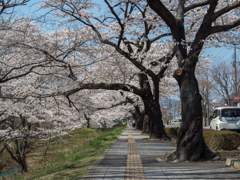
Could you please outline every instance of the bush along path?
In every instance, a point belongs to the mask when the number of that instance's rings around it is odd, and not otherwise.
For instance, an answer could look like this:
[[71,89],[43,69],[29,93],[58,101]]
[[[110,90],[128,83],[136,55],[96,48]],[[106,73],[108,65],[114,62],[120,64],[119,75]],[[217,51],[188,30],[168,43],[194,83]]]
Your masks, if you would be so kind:
[[53,139],[49,148],[46,155],[46,160],[45,163],[42,155],[42,157],[31,171],[28,173],[21,175],[14,179],[57,179],[81,179],[88,169],[111,144],[122,132],[127,126],[118,126],[120,127],[108,128],[85,128],[77,129],[71,132],[72,136],[65,136],[60,139]]
[[[237,149],[240,155],[240,151],[238,149],[240,148],[240,133],[232,131],[223,130],[221,131],[217,131],[209,129],[203,129],[203,136],[208,147],[212,149],[210,150],[217,151],[232,151],[234,152],[232,153],[235,154],[237,153],[233,151],[235,151],[237,151]],[[167,127],[169,128],[165,128],[165,131],[168,136],[174,139],[175,138],[178,136],[179,131],[179,127]]]

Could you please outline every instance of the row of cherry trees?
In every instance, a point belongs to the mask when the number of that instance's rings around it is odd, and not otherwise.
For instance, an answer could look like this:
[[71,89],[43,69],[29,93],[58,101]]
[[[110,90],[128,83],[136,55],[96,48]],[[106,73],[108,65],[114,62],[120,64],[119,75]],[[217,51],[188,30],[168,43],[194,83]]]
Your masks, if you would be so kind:
[[[94,33],[84,28],[79,29],[65,28],[47,33],[40,28],[38,24],[28,17],[15,17],[13,12],[9,11],[1,16],[2,24],[0,45],[1,49],[1,76],[0,80],[1,110],[0,134],[2,147],[0,153],[6,150],[16,162],[20,164],[23,172],[27,172],[28,169],[26,161],[26,150],[30,145],[29,140],[33,138],[50,137],[57,135],[64,135],[62,131],[79,127],[85,122],[82,117],[86,112],[96,123],[100,120],[119,118],[130,116],[129,112],[132,111],[132,104],[141,103],[131,92],[130,86],[137,88],[138,82],[138,72],[134,66],[117,53],[115,52],[114,48],[103,46],[97,41]],[[127,89],[128,92],[102,91],[94,87],[92,91],[86,90],[78,92],[79,84],[84,85],[88,85],[96,82],[110,89],[117,90]],[[175,84],[168,75],[162,85],[170,87]],[[47,129],[41,128],[41,122],[49,122],[51,129]],[[168,91],[162,93],[162,95],[168,96],[176,90]],[[27,1],[18,1],[15,5],[24,5]],[[9,8],[14,6],[8,0]]]
[[[182,108],[182,117],[183,121],[181,126],[177,144],[177,148],[173,155],[174,159],[181,160],[197,160],[203,158],[213,158],[217,155],[210,151],[205,142],[202,135],[202,115],[201,102],[202,98],[199,92],[198,83],[195,76],[195,69],[204,45],[216,44],[218,40],[224,43],[231,39],[238,40],[237,32],[240,24],[239,13],[240,2],[224,0],[208,0],[188,1],[184,0],[174,1],[156,0],[140,1],[136,0],[132,1],[111,1],[105,0],[98,4],[94,1],[71,1],[65,0],[60,3],[57,1],[47,1],[42,4],[42,8],[49,8],[53,10],[53,15],[69,26],[75,26],[84,27],[94,34],[99,43],[114,48],[117,53],[126,58],[138,71],[138,79],[140,88],[132,85],[107,83],[83,83],[73,90],[68,92],[67,96],[84,89],[119,89],[132,92],[141,97],[144,105],[145,112],[149,120],[149,128],[150,138],[159,138],[167,136],[164,132],[161,120],[161,114],[159,102],[159,84],[162,80],[165,72],[168,66],[175,68],[174,78],[176,79],[179,85]],[[92,9],[97,9],[99,13],[94,13]],[[160,47],[164,45],[160,51],[155,48]],[[176,56],[177,64],[172,58]],[[178,68],[174,67],[176,64]]]
[[[177,143],[177,150],[171,155],[178,160],[196,160],[204,158],[210,159],[216,156],[206,145],[202,135],[202,115],[201,102],[202,98],[199,92],[198,83],[195,77],[195,71],[197,64],[201,65],[200,69],[206,68],[206,63],[199,63],[203,47],[224,43],[233,38],[237,41],[239,37],[237,33],[240,24],[239,15],[240,2],[229,0],[203,0],[193,1],[187,0],[170,1],[150,0],[146,1],[132,0],[104,0],[100,1],[84,0],[48,0],[42,2],[40,8],[44,10],[44,20],[49,19],[59,27],[48,32],[44,25],[39,23],[28,17],[14,17],[11,9],[15,6],[23,5],[29,1],[2,1],[0,45],[1,53],[0,86],[1,100],[1,124],[12,120],[16,117],[27,123],[23,124],[21,129],[15,129],[8,122],[8,128],[1,131],[1,141],[15,160],[20,163],[25,160],[25,156],[11,154],[9,146],[11,142],[15,141],[17,146],[25,149],[28,138],[49,134],[58,133],[66,128],[80,127],[84,123],[80,120],[84,112],[94,119],[102,116],[122,117],[135,109],[135,117],[142,119],[139,107],[143,106],[145,119],[137,124],[145,131],[150,134],[150,138],[161,138],[166,137],[162,122],[162,117],[159,98],[172,96],[177,91],[175,78],[179,85],[182,108],[182,123]],[[39,128],[30,135],[30,123],[45,121],[57,122],[51,133]],[[111,116],[107,115],[107,109],[115,107],[116,111],[111,111]],[[22,165],[22,170],[27,171],[26,165]]]
[[[82,37],[89,37],[86,30],[79,31],[63,29],[56,32],[46,33],[31,19],[27,17],[16,17],[13,11],[13,7],[23,5],[29,1],[1,1],[1,17],[0,50],[0,61],[1,65],[0,70],[0,95],[1,99],[0,104],[1,108],[0,117],[0,145],[1,143],[0,155],[6,150],[14,160],[21,166],[22,172],[27,172],[26,153],[27,148],[31,145],[29,140],[33,138],[52,137],[66,134],[64,130],[77,128],[82,126],[85,122],[83,116],[83,112],[88,111],[93,112],[100,109],[108,109],[111,105],[110,101],[106,106],[96,107],[97,101],[93,98],[96,94],[100,94],[103,92],[91,92],[83,91],[71,97],[63,96],[59,96],[64,92],[74,87],[72,69],[80,72],[77,76],[82,76],[82,80],[88,79],[86,67],[97,61],[97,58],[92,61],[80,56],[81,51],[91,51],[91,47],[86,43],[90,40]],[[51,125],[47,129],[40,126],[44,122]]]

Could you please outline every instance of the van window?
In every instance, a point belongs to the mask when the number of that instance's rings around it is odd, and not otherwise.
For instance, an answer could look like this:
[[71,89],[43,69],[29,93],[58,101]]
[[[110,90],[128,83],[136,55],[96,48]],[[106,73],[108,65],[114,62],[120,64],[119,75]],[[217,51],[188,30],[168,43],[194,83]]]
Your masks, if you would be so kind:
[[222,112],[222,117],[240,117],[240,109],[223,109]]

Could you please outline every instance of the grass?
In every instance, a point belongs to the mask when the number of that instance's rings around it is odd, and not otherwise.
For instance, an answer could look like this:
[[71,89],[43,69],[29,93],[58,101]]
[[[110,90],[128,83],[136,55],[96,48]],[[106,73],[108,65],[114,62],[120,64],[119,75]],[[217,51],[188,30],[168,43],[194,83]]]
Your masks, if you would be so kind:
[[123,127],[109,128],[89,128],[91,129],[84,128],[78,129],[71,132],[72,136],[65,136],[60,139],[54,139],[50,146],[49,150],[48,150],[45,163],[42,156],[40,156],[37,166],[33,169],[27,173],[19,176],[15,178],[16,180],[31,179],[81,179],[88,170],[89,168],[99,157],[111,144],[122,132],[126,128],[122,126]]

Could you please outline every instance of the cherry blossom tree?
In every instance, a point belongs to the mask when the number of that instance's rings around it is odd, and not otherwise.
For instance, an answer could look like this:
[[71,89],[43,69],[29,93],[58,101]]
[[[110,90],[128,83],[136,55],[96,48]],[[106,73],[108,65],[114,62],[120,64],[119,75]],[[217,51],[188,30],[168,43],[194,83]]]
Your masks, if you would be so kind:
[[[5,100],[1,101],[1,107],[0,126],[2,130],[0,130],[0,142],[3,143],[4,147],[9,153],[13,159],[21,166],[22,172],[27,172],[28,170],[26,160],[26,150],[31,146],[30,140],[33,139],[45,137],[50,138],[61,135],[67,135],[64,130],[78,128],[82,126],[84,122],[83,120],[80,120],[80,113],[73,108],[69,108],[67,103],[60,103],[61,99],[55,100],[49,98],[42,100],[37,99],[39,98],[31,98],[29,97],[23,100]],[[47,129],[40,126],[44,122],[51,125]]]
[[[40,28],[28,17],[19,17],[15,18],[11,10],[7,8],[23,5],[26,1],[1,1],[1,9],[0,50],[0,61],[1,65],[0,72],[0,103],[1,107],[0,116],[0,143],[4,145],[0,151],[0,155],[6,149],[11,156],[21,167],[22,172],[28,172],[26,160],[26,151],[30,144],[29,140],[34,138],[51,137],[65,134],[63,130],[78,128],[82,126],[84,122],[81,112],[75,108],[69,106],[69,99],[62,97],[47,96],[46,98],[38,98],[40,94],[44,95],[55,90],[56,93],[63,83],[66,91],[68,89],[68,84],[62,80],[61,76],[71,77],[71,67],[68,66],[72,59],[68,59],[69,63],[64,61],[74,49],[74,43],[79,43],[78,46],[82,44],[72,35],[73,40],[71,42],[66,40],[71,39],[69,35],[77,31],[69,31],[61,37],[57,36],[57,33],[47,34],[43,34]],[[51,129],[40,128],[33,128],[44,122],[54,125]],[[69,46],[67,50],[62,46],[57,47],[56,44],[60,38],[64,38],[64,43]],[[62,57],[54,59],[46,56],[44,47],[56,57]],[[60,69],[65,69],[65,71],[60,71]]]
[[[166,137],[163,127],[159,101],[160,93],[159,88],[171,90],[168,86],[160,86],[160,82],[167,85],[168,81],[164,80],[164,76],[170,80],[171,76],[165,76],[167,68],[176,51],[175,45],[168,40],[171,33],[167,33],[166,26],[162,26],[162,20],[152,12],[144,2],[138,1],[109,1],[105,0],[100,2],[88,1],[81,0],[79,1],[71,1],[66,0],[62,1],[46,1],[42,3],[42,8],[51,8],[58,19],[61,18],[61,26],[65,25],[74,27],[85,28],[93,34],[100,48],[106,48],[99,51],[103,54],[109,49],[114,52],[119,54],[114,56],[121,57],[118,63],[122,62],[120,70],[124,76],[124,64],[133,68],[134,73],[132,77],[136,79],[137,84],[130,84],[125,80],[132,78],[126,75],[121,81],[108,83],[100,81],[95,81],[91,83],[79,83],[79,87],[66,92],[65,95],[69,96],[74,93],[83,89],[93,89],[120,90],[131,92],[141,97],[143,101],[145,112],[150,120],[148,125],[150,132],[150,138],[157,138]],[[94,13],[93,10],[99,10],[99,13]],[[112,73],[112,70],[107,73]]]
[[[85,90],[83,91],[88,92],[89,102],[83,101],[85,102],[82,102],[82,98],[76,101],[76,98],[75,98],[71,96],[71,99],[74,99],[75,106],[79,106],[77,105],[78,101],[83,103],[85,107],[82,111],[84,111],[87,120],[88,118],[89,120],[89,126],[92,127],[96,127],[98,123],[105,121],[107,122],[108,126],[112,126],[113,122],[113,120],[118,119],[123,119],[126,117],[130,117],[131,115],[130,111],[134,110],[133,109],[133,102],[129,99],[137,99],[132,93],[128,93],[120,91],[114,92],[116,91],[96,90]],[[80,92],[76,94],[82,94],[82,90]],[[74,94],[73,96],[77,97],[78,95]],[[89,93],[91,94],[89,97]]]
[[197,80],[195,76],[195,69],[201,52],[205,43],[210,42],[217,42],[213,39],[222,39],[226,41],[229,37],[238,39],[236,31],[238,31],[240,23],[239,12],[240,1],[210,0],[186,1],[185,0],[175,1],[147,0],[148,4],[162,19],[169,28],[172,34],[173,39],[177,44],[176,56],[178,61],[178,68],[175,72],[174,76],[178,82],[180,88],[180,92],[182,107],[182,121],[177,142],[177,148],[173,155],[173,160],[183,161],[188,160],[211,159],[218,156],[217,154],[212,152],[207,146],[202,135],[202,115],[201,102],[202,98],[200,94]]

